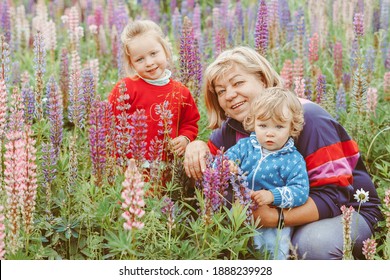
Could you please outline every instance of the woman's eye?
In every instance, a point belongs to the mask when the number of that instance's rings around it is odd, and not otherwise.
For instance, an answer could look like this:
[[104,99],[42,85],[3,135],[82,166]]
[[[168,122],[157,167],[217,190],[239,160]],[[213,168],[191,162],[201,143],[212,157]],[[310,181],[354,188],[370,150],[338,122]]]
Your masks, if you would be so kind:
[[238,86],[244,83],[244,81],[238,81],[234,83],[234,86]]
[[218,96],[220,96],[224,94],[225,92],[225,90],[218,90],[217,93]]

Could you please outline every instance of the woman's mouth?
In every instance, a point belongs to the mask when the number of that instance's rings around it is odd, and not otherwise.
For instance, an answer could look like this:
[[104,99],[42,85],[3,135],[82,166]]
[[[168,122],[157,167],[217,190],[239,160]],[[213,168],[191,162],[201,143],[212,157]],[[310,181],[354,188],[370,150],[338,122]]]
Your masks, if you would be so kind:
[[241,101],[243,102],[240,102],[236,104],[235,103],[232,107],[231,105],[231,109],[235,109],[239,107],[245,103],[245,101]]

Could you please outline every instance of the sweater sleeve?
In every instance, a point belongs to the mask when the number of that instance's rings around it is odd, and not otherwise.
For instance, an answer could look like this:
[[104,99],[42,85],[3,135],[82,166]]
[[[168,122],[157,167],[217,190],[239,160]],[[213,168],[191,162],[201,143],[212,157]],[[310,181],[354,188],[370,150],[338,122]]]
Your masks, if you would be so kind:
[[274,200],[273,205],[282,208],[288,208],[295,207],[299,206],[303,204],[307,201],[309,193],[309,180],[307,175],[305,162],[302,156],[296,153],[293,160],[293,164],[291,167],[287,166],[286,168],[289,172],[286,178],[286,185],[282,187],[278,187],[270,190],[274,196]]
[[194,100],[191,94],[186,87],[184,90],[183,98],[181,106],[180,119],[178,134],[184,136],[188,137],[191,141],[195,140],[198,135],[198,123],[200,116],[198,109]]

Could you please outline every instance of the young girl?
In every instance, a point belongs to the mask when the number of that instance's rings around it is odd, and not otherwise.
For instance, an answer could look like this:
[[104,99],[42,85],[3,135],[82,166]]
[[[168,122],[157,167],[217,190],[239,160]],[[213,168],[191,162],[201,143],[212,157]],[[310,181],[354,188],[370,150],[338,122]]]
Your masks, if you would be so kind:
[[[187,145],[197,137],[198,129],[197,123],[200,117],[197,107],[189,90],[179,82],[171,79],[171,72],[167,69],[171,56],[169,45],[160,27],[154,22],[147,20],[139,20],[128,24],[123,31],[121,37],[125,65],[128,76],[117,83],[108,97],[109,102],[113,105],[113,111],[116,116],[120,115],[124,106],[120,102],[125,102],[127,106],[127,112],[130,116],[137,110],[143,109],[146,115],[146,149],[145,160],[152,160],[149,150],[151,141],[162,140],[168,136],[161,133],[162,130],[169,131],[168,135],[171,139],[169,146],[172,152],[182,156]],[[161,109],[166,111],[166,124],[170,127],[162,127],[161,118]],[[132,157],[130,151],[126,156]],[[122,89],[125,84],[125,90]]]
[[289,248],[292,232],[291,228],[283,228],[283,209],[300,206],[307,201],[309,192],[309,182],[304,159],[295,147],[293,138],[297,138],[303,127],[303,113],[302,106],[295,94],[286,89],[275,87],[265,89],[252,103],[249,113],[243,123],[246,130],[251,132],[250,137],[239,140],[236,145],[227,150],[226,155],[229,159],[231,171],[237,171],[237,163],[243,172],[247,173],[248,187],[252,189],[251,197],[258,206],[271,205],[278,208],[279,214],[278,228],[262,228],[258,229],[259,234],[254,237],[255,247],[266,253],[269,257],[277,259],[286,259],[289,254]]

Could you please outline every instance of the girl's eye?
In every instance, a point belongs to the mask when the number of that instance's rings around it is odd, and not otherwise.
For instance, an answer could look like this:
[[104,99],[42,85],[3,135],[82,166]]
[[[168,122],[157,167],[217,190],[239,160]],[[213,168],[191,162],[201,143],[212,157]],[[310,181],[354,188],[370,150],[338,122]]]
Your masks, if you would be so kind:
[[138,63],[143,61],[143,58],[140,58],[135,61],[138,62]]

